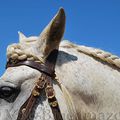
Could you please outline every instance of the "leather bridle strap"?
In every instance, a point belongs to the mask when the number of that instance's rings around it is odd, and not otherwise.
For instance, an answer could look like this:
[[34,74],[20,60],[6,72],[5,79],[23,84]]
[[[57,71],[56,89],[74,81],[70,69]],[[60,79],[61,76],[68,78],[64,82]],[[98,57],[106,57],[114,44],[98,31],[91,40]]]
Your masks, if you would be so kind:
[[53,50],[55,51],[52,51],[46,60],[44,65],[40,65],[39,63],[35,63],[34,61],[24,61],[18,62],[14,64],[9,64],[8,62],[7,67],[13,67],[23,65],[25,65],[38,70],[41,72],[42,72],[42,74],[38,81],[37,81],[35,86],[34,89],[33,89],[31,94],[27,101],[23,104],[19,111],[17,120],[27,120],[36,102],[36,101],[40,96],[41,92],[45,92],[53,114],[55,120],[63,120],[56,97],[55,98],[55,93],[53,87],[53,81],[55,76],[54,72],[55,70],[55,66],[58,53],[58,50]]
[[12,64],[9,63],[5,66],[7,67],[5,68],[18,66],[25,65],[32,68],[37,70],[50,76],[53,76],[54,72],[53,70],[52,70],[48,67],[43,64],[38,63],[40,62],[30,61],[31,60],[27,61],[29,60],[25,61],[20,61],[16,63],[12,63]]

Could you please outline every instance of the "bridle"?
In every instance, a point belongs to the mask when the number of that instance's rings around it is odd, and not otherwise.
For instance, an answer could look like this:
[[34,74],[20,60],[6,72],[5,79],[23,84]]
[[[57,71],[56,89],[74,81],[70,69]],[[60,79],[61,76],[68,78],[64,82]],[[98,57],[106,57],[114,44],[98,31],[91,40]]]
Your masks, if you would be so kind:
[[17,60],[13,62],[9,61],[6,66],[6,68],[10,67],[14,67],[24,65],[28,66],[41,72],[42,73],[39,79],[36,83],[35,87],[34,87],[30,96],[27,100],[21,107],[19,111],[17,120],[27,120],[29,116],[32,111],[32,109],[34,106],[37,100],[40,96],[41,92],[45,92],[50,106],[55,120],[63,120],[59,106],[59,105],[55,96],[55,93],[53,87],[53,80],[55,80],[55,66],[58,54],[58,50],[53,50],[46,59],[44,64],[41,64],[37,62],[33,61],[23,60],[25,61],[17,61]]

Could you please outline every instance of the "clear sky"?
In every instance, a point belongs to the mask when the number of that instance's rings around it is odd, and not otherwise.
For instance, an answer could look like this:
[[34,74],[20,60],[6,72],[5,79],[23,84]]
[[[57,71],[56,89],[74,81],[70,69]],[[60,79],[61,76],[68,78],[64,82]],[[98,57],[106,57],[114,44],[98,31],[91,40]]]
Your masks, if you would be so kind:
[[48,23],[60,7],[62,7],[65,9],[67,18],[65,36],[64,34],[64,39],[66,39],[74,42],[79,44],[103,49],[119,56],[120,56],[120,4],[120,0],[0,0],[0,75],[3,74],[6,60],[5,56],[6,52],[6,48],[9,44],[18,42],[18,36],[17,31],[22,31],[26,36],[35,35],[39,35],[42,30]]

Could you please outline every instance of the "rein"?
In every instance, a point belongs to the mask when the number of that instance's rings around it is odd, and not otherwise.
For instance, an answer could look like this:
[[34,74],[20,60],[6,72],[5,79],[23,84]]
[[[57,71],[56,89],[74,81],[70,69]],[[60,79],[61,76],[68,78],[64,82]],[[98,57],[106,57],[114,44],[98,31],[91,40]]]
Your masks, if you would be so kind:
[[27,120],[37,100],[38,99],[39,99],[41,92],[45,92],[46,96],[46,98],[47,98],[53,114],[55,120],[63,120],[59,106],[58,102],[55,96],[55,93],[53,87],[53,80],[55,80],[55,66],[58,54],[58,50],[53,50],[47,58],[44,64],[41,64],[34,61],[20,61],[8,62],[6,66],[6,68],[10,67],[14,67],[24,65],[28,66],[41,72],[42,72],[41,76],[37,82],[36,83],[35,87],[34,87],[30,96],[27,100],[21,107],[19,111],[18,117],[17,120]]

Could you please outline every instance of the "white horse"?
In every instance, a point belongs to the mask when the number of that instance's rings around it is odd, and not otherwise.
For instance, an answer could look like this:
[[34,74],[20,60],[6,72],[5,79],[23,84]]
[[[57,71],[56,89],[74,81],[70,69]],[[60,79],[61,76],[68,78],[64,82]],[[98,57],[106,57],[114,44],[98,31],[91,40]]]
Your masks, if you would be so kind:
[[[26,36],[19,32],[19,43],[8,46],[7,53],[7,59],[13,59],[24,60],[24,59],[44,62],[44,61],[51,51],[59,47],[59,52],[56,65],[55,70],[60,86],[58,84],[54,84],[54,88],[56,97],[58,101],[63,120],[119,120],[120,118],[120,68],[120,58],[102,50],[97,49],[83,46],[76,45],[67,41],[63,41],[60,43],[62,37],[64,32],[65,20],[65,14],[63,9],[61,8],[57,14],[43,31],[39,37],[32,36],[27,38]],[[30,95],[33,88],[36,82],[42,74],[37,70],[24,65],[20,66],[7,68],[3,75],[0,79],[0,120],[16,120],[17,118],[20,107],[23,105]],[[36,104],[33,109],[32,113],[30,115],[28,120],[55,120],[53,115],[47,99],[45,95],[41,94]]]

